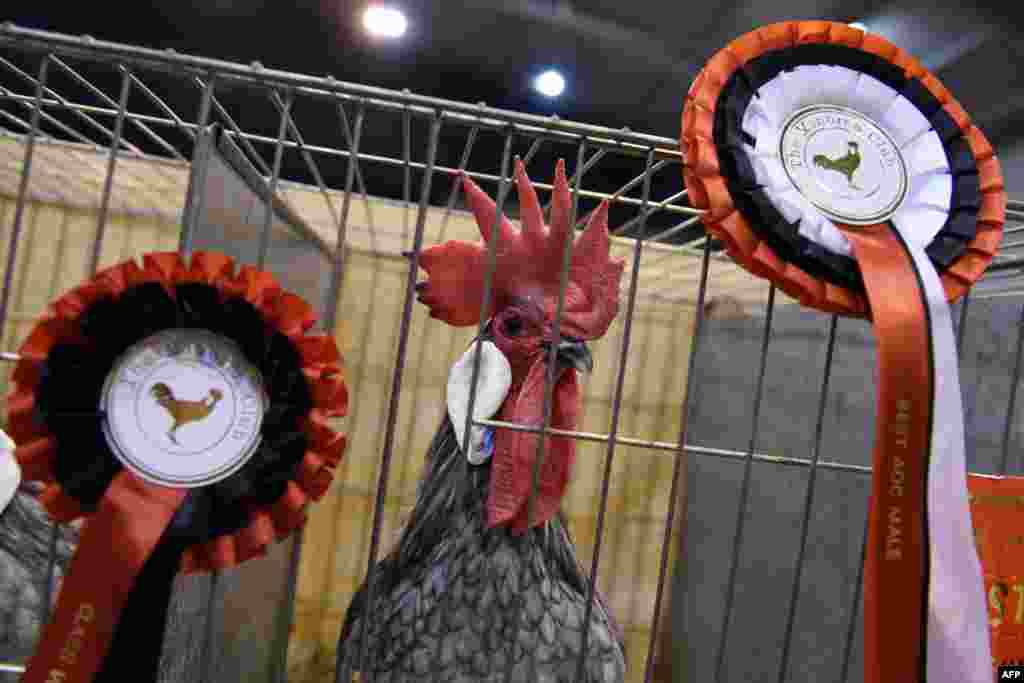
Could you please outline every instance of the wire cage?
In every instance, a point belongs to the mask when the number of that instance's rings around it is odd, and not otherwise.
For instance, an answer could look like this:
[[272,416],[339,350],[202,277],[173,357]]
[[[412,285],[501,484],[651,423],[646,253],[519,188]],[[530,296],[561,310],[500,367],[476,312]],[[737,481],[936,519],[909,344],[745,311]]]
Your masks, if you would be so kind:
[[[464,172],[485,187],[508,217],[518,217],[511,162],[520,156],[539,189],[549,193],[555,158],[568,160],[575,226],[580,229],[602,198],[611,201],[612,251],[626,260],[620,316],[594,352],[599,370],[586,382],[583,425],[569,435],[580,443],[573,485],[564,503],[581,560],[626,632],[630,680],[857,680],[862,666],[857,629],[870,461],[873,342],[866,324],[803,311],[780,292],[735,266],[705,234],[681,184],[681,159],[674,139],[286,72],[4,25],[0,30],[0,257],[5,261],[0,313],[5,361],[50,300],[101,268],[153,250],[217,250],[267,269],[318,309],[321,327],[337,334],[353,399],[349,415],[338,423],[351,443],[330,493],[313,508],[305,531],[234,571],[181,579],[172,602],[161,680],[333,681],[335,640],[351,595],[387,549],[411,504],[429,437],[441,416],[446,371],[477,330],[453,330],[427,319],[414,297],[420,250],[447,239],[474,239],[475,224],[463,208],[458,175]],[[1017,472],[1017,396],[1024,339],[1020,249],[1024,202],[1011,199],[1005,244],[988,274],[955,312],[964,376],[971,469],[989,473]],[[49,614],[75,540],[74,530],[45,524],[27,489],[0,525],[45,528],[45,534],[0,533],[0,552],[15,556],[31,544],[41,564],[6,570],[0,680],[17,680]],[[481,421],[499,428],[549,430]]]

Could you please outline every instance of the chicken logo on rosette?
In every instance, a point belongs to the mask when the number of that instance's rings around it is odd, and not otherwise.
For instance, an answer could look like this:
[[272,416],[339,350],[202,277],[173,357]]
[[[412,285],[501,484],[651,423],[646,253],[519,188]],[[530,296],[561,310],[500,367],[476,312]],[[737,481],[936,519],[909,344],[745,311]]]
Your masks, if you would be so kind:
[[204,486],[223,479],[239,469],[258,445],[262,418],[265,411],[266,399],[257,373],[242,354],[225,339],[201,330],[170,329],[159,333],[128,350],[110,376],[104,389],[104,406],[108,416],[104,431],[114,453],[124,465],[153,483],[186,487]]
[[198,401],[184,401],[175,397],[174,391],[163,382],[158,382],[152,386],[149,393],[161,407],[165,409],[172,418],[173,423],[167,434],[168,438],[176,444],[180,444],[174,434],[181,426],[206,419],[215,408],[217,403],[223,398],[223,391],[215,388],[209,389],[205,398]]
[[[485,242],[472,244],[455,240],[428,248],[420,255],[420,264],[430,277],[417,285],[418,299],[430,308],[430,316],[456,326],[478,325],[487,263],[487,242],[498,239],[489,310],[494,312],[481,343],[481,373],[473,416],[532,426],[542,426],[547,360],[555,339],[554,323],[559,296],[560,274],[566,239],[572,239],[570,195],[563,160],[556,165],[550,220],[546,226],[539,200],[521,161],[517,160],[515,174],[521,214],[521,229],[499,214],[493,200],[465,175],[462,186]],[[448,393],[449,412],[461,447],[473,465],[492,459],[487,509],[489,526],[509,524],[516,533],[545,523],[557,512],[568,483],[575,454],[574,440],[556,436],[547,439],[533,516],[527,519],[532,473],[538,450],[538,434],[508,429],[491,430],[474,427],[468,449],[462,441],[468,403],[474,350],[472,346],[451,371]],[[603,336],[618,312],[623,261],[609,258],[608,204],[604,201],[592,214],[585,229],[573,245],[558,342],[551,426],[561,430],[575,430],[581,400],[576,372],[592,370],[592,360],[585,342]]]
[[784,126],[780,141],[780,156],[787,176],[800,193],[828,217],[849,225],[871,225],[888,218],[898,209],[906,194],[908,185],[906,168],[898,148],[886,132],[865,116],[851,109],[831,106],[810,106],[791,116]]

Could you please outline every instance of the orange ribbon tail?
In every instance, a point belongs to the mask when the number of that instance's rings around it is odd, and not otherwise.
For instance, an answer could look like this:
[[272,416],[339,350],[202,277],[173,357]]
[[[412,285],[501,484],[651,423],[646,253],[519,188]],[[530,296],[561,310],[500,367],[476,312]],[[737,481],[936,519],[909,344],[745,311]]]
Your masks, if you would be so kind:
[[99,503],[97,510],[84,524],[78,549],[72,561],[61,591],[54,615],[44,630],[41,642],[22,679],[22,683],[87,683],[94,679],[112,642],[119,619],[145,563],[153,552],[187,493],[187,489],[173,489],[146,482],[126,469],[116,476]]

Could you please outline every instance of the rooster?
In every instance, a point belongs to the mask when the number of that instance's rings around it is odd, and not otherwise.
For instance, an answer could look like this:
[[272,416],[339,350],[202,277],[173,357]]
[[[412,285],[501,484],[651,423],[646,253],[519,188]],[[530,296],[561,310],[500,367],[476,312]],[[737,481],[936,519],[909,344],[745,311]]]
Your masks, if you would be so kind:
[[823,154],[818,154],[813,157],[813,162],[816,166],[841,173],[846,177],[849,185],[857,189],[852,180],[854,174],[859,167],[861,162],[861,156],[859,150],[859,144],[854,141],[848,141],[848,154],[838,159],[831,159]]
[[[570,200],[563,161],[556,164],[550,228],[520,160],[515,169],[522,230],[501,215],[497,228],[501,231],[489,310],[495,313],[449,375],[447,413],[429,448],[415,506],[393,550],[374,567],[372,591],[364,581],[347,611],[338,645],[337,680],[349,683],[357,670],[378,683],[413,683],[503,681],[508,670],[516,683],[576,680],[590,585],[559,507],[576,453],[573,439],[547,436],[536,495],[528,518],[529,499],[540,434],[475,426],[463,445],[474,353],[479,343],[480,369],[474,417],[542,426],[546,374],[553,369],[552,428],[574,430],[581,403],[576,371],[591,371],[593,362],[585,341],[602,337],[617,314],[623,261],[609,259],[608,204],[602,203],[574,244],[558,340],[553,331],[564,245],[571,236]],[[498,215],[493,201],[465,175],[462,186],[485,243],[448,242],[424,250],[419,260],[429,278],[416,286],[419,301],[429,307],[431,317],[459,327],[478,324],[489,240]],[[600,593],[596,592],[587,634],[582,683],[621,683],[625,676],[625,650],[622,633]],[[556,368],[548,368],[549,354],[555,344]]]
[[216,405],[223,397],[222,391],[215,388],[210,389],[207,395],[201,401],[185,401],[176,398],[170,388],[162,382],[156,384],[151,388],[150,392],[158,404],[166,410],[173,419],[173,423],[168,432],[168,436],[173,443],[178,444],[175,433],[179,428],[187,424],[205,419],[213,410]]

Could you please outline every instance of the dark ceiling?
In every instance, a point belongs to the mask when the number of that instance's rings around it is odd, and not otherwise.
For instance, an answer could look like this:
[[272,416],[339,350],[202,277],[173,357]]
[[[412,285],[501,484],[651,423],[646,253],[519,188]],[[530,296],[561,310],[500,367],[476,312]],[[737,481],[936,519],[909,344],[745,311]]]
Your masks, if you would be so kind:
[[[409,33],[392,44],[369,40],[360,29],[359,10],[367,3],[342,0],[167,0],[160,2],[77,3],[66,0],[5,0],[0,17],[20,25],[123,42],[245,62],[259,60],[266,66],[414,91],[425,94],[535,112],[558,112],[562,117],[671,136],[676,135],[682,96],[699,66],[729,40],[764,23],[794,18],[820,18],[861,22],[915,54],[938,74],[996,141],[1011,137],[1024,112],[1024,45],[1015,31],[1023,11],[1009,2],[943,8],[925,0],[731,0],[719,3],[673,2],[669,0],[448,0],[441,2],[394,0],[410,17]],[[530,91],[530,77],[549,64],[563,69],[570,84],[565,95],[552,103]]]
[[[422,94],[577,120],[676,138],[684,94],[701,65],[730,40],[761,25],[781,20],[818,18],[861,23],[913,53],[944,81],[1001,151],[1024,140],[1024,45],[1021,3],[990,1],[989,6],[942,7],[926,0],[736,0],[705,4],[664,0],[452,0],[390,0],[409,16],[409,33],[397,41],[370,40],[361,29],[360,14],[366,3],[346,0],[187,0],[81,3],[64,0],[5,0],[0,8],[0,19],[29,27],[247,63],[257,60],[268,67],[415,92]],[[550,65],[563,70],[569,85],[563,97],[549,101],[531,90],[531,78]],[[245,109],[246,125],[274,136],[278,117],[265,99],[252,105],[237,100],[233,110]],[[466,135],[442,137],[440,155],[455,165]],[[652,196],[667,196],[680,189],[677,175],[655,179]],[[397,137],[392,123],[364,133],[386,143]],[[605,168],[609,184],[627,182],[632,176],[628,169]],[[285,176],[308,181],[298,158],[286,162]],[[341,167],[328,164],[323,173],[331,186],[342,186]],[[117,94],[116,75],[95,74],[105,92]],[[500,159],[498,138],[473,153]],[[374,193],[401,197],[401,186],[374,189]],[[684,241],[700,234],[699,226],[672,239]],[[190,93],[186,111],[194,111],[195,91]],[[304,129],[316,118],[306,114]],[[337,126],[328,116],[322,126]]]

